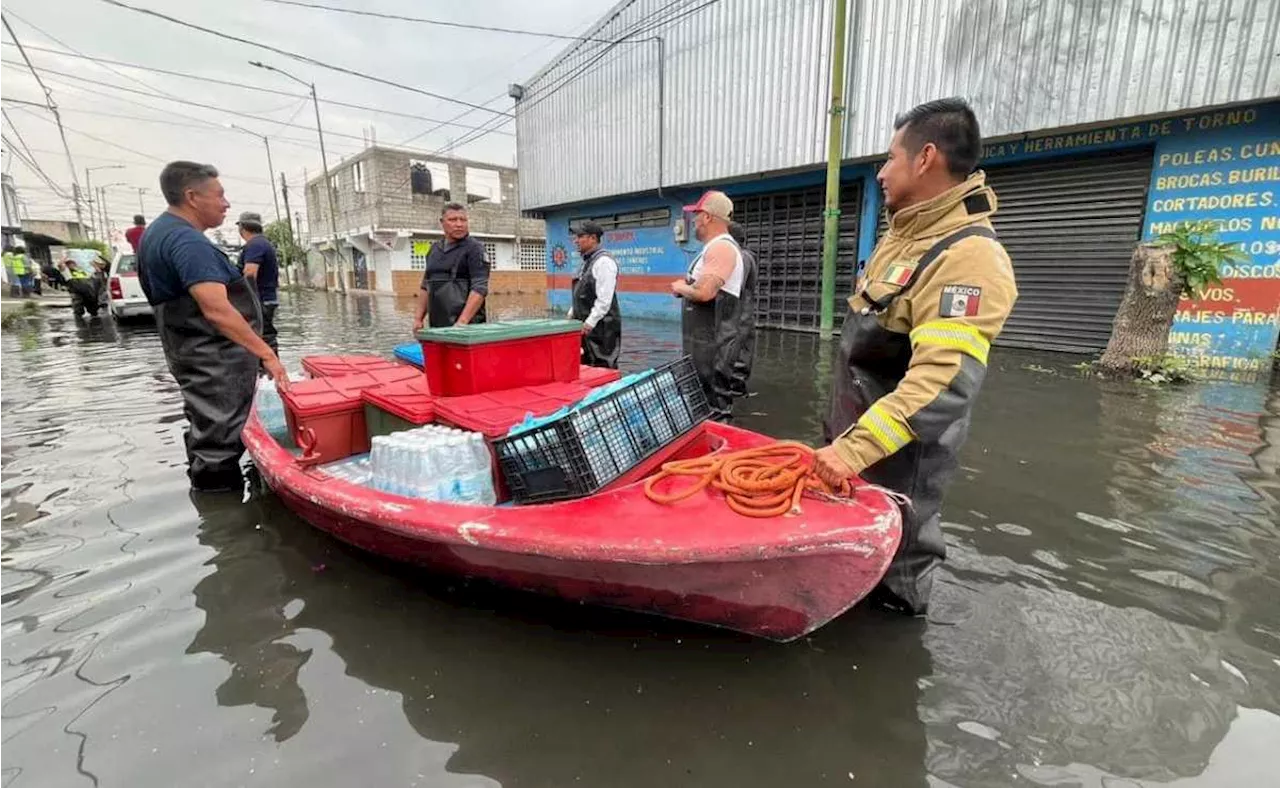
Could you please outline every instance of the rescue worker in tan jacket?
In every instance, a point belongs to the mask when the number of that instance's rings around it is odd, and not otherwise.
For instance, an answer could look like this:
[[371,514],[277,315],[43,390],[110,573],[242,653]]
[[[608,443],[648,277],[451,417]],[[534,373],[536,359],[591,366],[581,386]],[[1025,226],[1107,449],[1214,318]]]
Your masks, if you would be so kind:
[[996,208],[996,196],[976,167],[982,146],[975,114],[962,99],[945,99],[922,104],[897,119],[887,161],[878,173],[891,223],[859,277],[844,323],[826,437],[830,445],[817,451],[816,470],[827,481],[836,482],[856,475],[909,497],[911,504],[902,506],[903,536],[887,574],[871,597],[872,603],[917,615],[926,613],[934,571],[946,555],[940,520],[942,497],[957,466],[956,454],[966,439],[972,407],[985,375],[990,345],[1000,331],[1017,297],[1013,268],[989,221]]

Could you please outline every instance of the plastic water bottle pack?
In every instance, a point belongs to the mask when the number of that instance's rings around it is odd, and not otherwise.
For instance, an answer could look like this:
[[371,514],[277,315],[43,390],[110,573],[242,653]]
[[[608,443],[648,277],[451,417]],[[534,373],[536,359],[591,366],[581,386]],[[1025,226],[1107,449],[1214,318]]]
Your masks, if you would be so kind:
[[372,472],[371,484],[376,489],[402,496],[441,502],[478,505],[494,505],[496,501],[490,455],[483,435],[436,425],[429,425],[415,429],[372,438],[370,460]]
[[260,420],[268,433],[274,437],[278,437],[287,434],[287,422],[283,402],[277,389],[275,381],[269,378],[259,379],[255,399],[255,406]]
[[369,454],[360,454],[320,466],[319,470],[333,477],[349,483],[365,486],[371,486],[372,470]]

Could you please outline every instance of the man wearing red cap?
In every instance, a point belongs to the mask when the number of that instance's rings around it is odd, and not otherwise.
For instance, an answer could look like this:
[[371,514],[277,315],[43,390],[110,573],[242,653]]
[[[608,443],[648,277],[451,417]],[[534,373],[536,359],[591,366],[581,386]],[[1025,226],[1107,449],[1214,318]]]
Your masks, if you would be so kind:
[[724,422],[731,420],[734,391],[734,367],[743,340],[742,295],[744,267],[741,249],[728,231],[734,203],[721,191],[707,191],[696,204],[685,206],[684,211],[692,214],[695,235],[704,245],[688,270],[686,278],[671,283],[672,293],[683,300],[682,321],[683,351],[692,358],[712,410],[712,419]]

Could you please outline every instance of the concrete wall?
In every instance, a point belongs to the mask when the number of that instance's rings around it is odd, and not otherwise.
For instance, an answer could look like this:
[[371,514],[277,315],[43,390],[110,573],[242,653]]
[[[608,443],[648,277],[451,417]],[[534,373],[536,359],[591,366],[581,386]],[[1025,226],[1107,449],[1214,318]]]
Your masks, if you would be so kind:
[[23,219],[21,223],[21,229],[25,232],[49,236],[64,241],[79,240],[84,237],[79,224],[73,221],[55,220]]
[[[523,236],[540,238],[544,236],[543,221],[521,217],[518,208],[518,177],[515,170],[486,163],[440,157],[388,148],[371,148],[340,163],[330,171],[336,195],[338,235],[348,235],[373,228],[427,231],[438,229],[440,212],[447,201],[468,202],[467,168],[489,170],[498,174],[500,200],[496,202],[484,200],[469,204],[471,231],[479,235]],[[449,196],[412,194],[409,165],[414,161],[438,163],[448,168]],[[330,234],[329,209],[321,177],[310,180],[305,191],[309,226],[317,229],[316,238]],[[356,191],[356,165],[363,171],[363,191]]]

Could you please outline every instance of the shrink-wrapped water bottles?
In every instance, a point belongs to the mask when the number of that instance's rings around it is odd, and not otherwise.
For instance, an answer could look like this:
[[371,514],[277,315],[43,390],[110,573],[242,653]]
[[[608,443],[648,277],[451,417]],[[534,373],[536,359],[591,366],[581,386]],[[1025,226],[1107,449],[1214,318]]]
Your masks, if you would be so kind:
[[496,501],[489,450],[483,435],[436,425],[429,425],[415,429],[372,438],[370,460],[372,472],[371,483],[375,489],[407,497],[443,502],[478,505],[494,505]]

